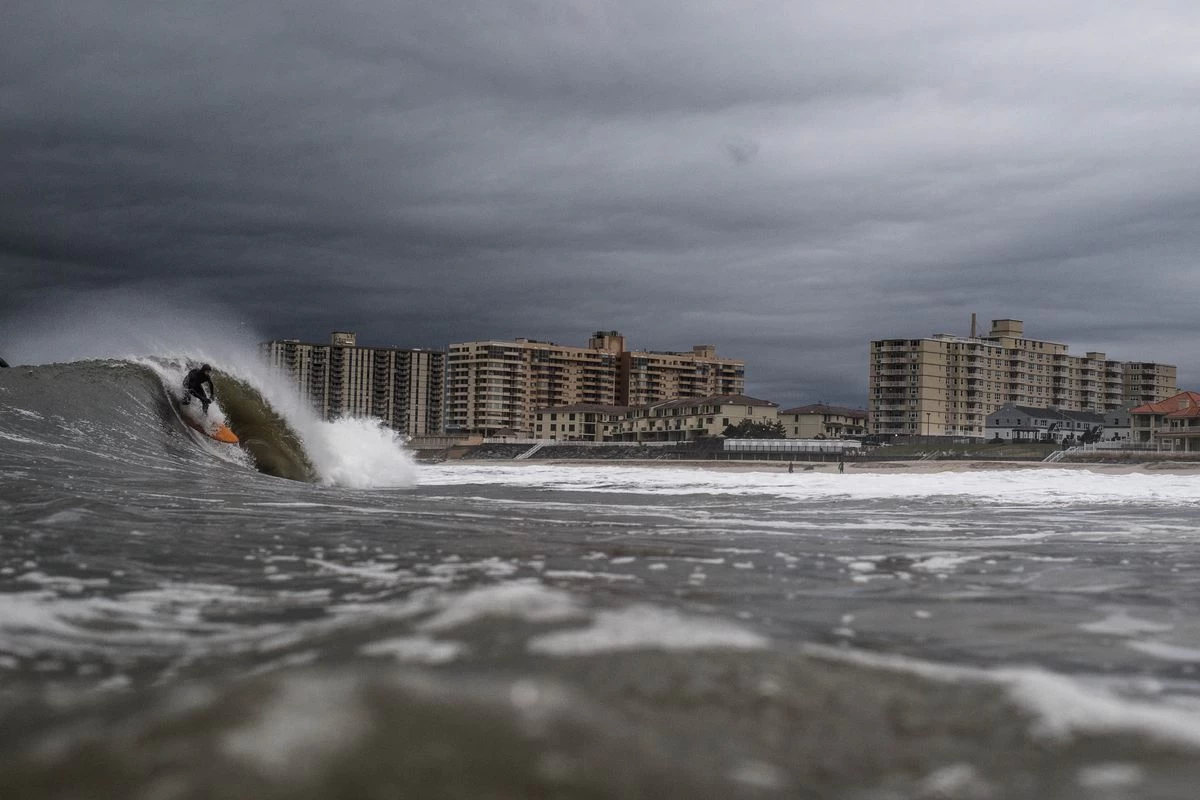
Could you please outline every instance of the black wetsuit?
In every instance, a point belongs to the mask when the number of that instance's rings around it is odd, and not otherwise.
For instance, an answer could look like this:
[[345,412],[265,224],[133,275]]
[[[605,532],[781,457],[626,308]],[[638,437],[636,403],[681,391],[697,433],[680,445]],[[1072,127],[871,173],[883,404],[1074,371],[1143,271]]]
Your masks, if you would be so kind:
[[[184,404],[188,403],[192,395],[201,401],[203,411],[206,413],[209,405],[215,397],[215,393],[210,374],[198,368],[189,371],[183,382],[184,387],[188,393],[183,400]],[[207,394],[204,388],[206,383],[208,388]]]

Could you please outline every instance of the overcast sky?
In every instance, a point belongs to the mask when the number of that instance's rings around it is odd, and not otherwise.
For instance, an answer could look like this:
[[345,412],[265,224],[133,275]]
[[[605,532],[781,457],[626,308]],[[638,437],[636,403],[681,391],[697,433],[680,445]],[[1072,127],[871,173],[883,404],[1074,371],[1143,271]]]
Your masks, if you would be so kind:
[[0,357],[21,361],[21,326],[61,304],[119,289],[220,310],[262,336],[324,340],[334,328],[357,330],[360,343],[442,347],[453,341],[524,336],[582,345],[594,329],[620,329],[634,347],[675,351],[705,342],[747,362],[747,393],[789,405],[817,401],[865,405],[869,339],[968,332],[970,316],[1023,318],[1027,334],[1124,359],[1176,362],[1184,388],[1200,389],[1200,352],[1194,347],[1200,270],[1200,3],[1178,2],[1031,1],[599,0],[293,0],[17,0],[4,6],[0,45]]

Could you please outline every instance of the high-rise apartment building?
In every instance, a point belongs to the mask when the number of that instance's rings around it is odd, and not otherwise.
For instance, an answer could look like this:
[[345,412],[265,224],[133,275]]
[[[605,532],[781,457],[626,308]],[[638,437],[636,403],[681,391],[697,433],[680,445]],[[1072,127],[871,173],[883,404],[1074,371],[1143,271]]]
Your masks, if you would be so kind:
[[323,419],[346,417],[374,417],[395,430],[410,435],[434,435],[442,432],[445,353],[434,350],[358,346],[355,333],[340,331],[332,333],[330,344],[305,343],[292,339],[268,341],[260,346],[271,365],[291,378],[303,396]]
[[714,346],[700,345],[687,352],[626,351],[624,338],[616,331],[597,331],[583,348],[519,338],[513,341],[492,340],[450,344],[448,354],[447,431],[460,431],[533,433],[535,409],[583,404],[607,406],[643,404],[678,398],[742,393],[744,389],[744,361],[717,357]]
[[976,336],[973,323],[970,337],[941,334],[919,339],[889,339],[870,342],[869,432],[873,434],[934,435],[983,437],[987,415],[1007,403],[1040,408],[1054,407],[1069,411],[1102,412],[1163,399],[1177,393],[1175,366],[1150,362],[1126,362],[1107,359],[1105,353],[1089,352],[1082,356],[1070,355],[1066,344],[1026,338],[1021,320],[998,319],[986,336]]

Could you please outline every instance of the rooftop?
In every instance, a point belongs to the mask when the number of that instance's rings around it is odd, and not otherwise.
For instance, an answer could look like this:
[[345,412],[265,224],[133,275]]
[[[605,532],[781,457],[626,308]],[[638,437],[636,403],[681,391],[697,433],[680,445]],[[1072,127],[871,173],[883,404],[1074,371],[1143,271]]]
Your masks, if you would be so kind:
[[868,415],[868,411],[861,409],[852,409],[847,407],[837,406],[820,403],[816,403],[782,410],[778,413],[785,415],[805,415],[826,414],[866,419]]

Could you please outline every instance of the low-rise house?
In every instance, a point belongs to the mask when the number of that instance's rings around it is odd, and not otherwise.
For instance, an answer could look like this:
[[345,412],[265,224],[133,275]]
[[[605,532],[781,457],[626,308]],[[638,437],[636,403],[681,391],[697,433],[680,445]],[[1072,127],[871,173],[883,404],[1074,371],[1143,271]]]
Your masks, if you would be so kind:
[[685,398],[629,407],[585,404],[540,408],[534,412],[534,438],[555,441],[681,442],[721,435],[730,425],[737,425],[746,420],[756,423],[774,424],[778,422],[778,405],[772,402],[742,395],[716,395],[702,398]]
[[772,402],[742,395],[718,395],[702,398],[687,398],[634,407],[627,409],[619,440],[641,442],[668,441],[688,441],[720,435],[729,425],[736,425],[744,420],[772,424],[778,422],[778,405]]
[[1127,407],[1109,410],[1104,413],[1104,439],[1115,441],[1131,441],[1132,420],[1131,407]]
[[1185,391],[1159,402],[1145,404],[1130,409],[1134,442],[1148,444],[1158,444],[1186,452],[1200,451],[1200,392]]
[[1067,411],[1056,408],[1040,408],[1018,405],[1009,403],[987,415],[985,431],[987,440],[999,439],[1005,441],[1042,441],[1049,440],[1060,442],[1068,438],[1078,439],[1086,434],[1090,437],[1101,438],[1105,429],[1105,415],[1093,412]]
[[850,436],[861,436],[866,434],[867,411],[863,409],[855,409],[818,403],[783,410],[779,412],[779,419],[783,426],[787,438],[804,439],[814,439],[818,438],[835,439]]
[[629,408],[622,406],[588,404],[571,405],[536,409],[534,417],[534,438],[558,441],[591,441],[600,442],[617,440]]

